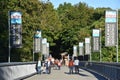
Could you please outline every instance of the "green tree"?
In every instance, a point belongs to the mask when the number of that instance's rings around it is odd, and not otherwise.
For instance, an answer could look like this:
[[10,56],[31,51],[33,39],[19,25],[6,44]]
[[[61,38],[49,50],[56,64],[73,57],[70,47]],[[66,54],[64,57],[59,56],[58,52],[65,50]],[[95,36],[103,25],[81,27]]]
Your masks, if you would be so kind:
[[[72,48],[74,44],[77,45],[78,45],[78,42],[82,40],[84,40],[85,37],[87,34],[87,37],[91,36],[89,35],[90,31],[90,25],[92,21],[93,20],[91,20],[94,9],[93,8],[89,8],[85,3],[79,3],[73,6],[69,3],[63,3],[65,4],[60,4],[60,5],[57,10],[58,13],[62,24],[63,29],[61,33],[61,37],[60,37],[62,42],[60,43],[64,46],[61,46],[61,49],[63,49],[63,51],[69,51],[67,52],[72,53]],[[83,33],[82,32],[84,31],[81,31],[86,29],[87,31]],[[80,34],[84,34],[82,35]],[[84,37],[83,35],[84,35],[85,35]]]
[[[54,7],[51,2],[47,1],[48,2],[42,2],[39,0],[0,0],[0,15],[0,26],[1,24],[0,31],[0,57],[0,61],[5,62],[3,61],[7,61],[8,57],[8,42],[9,38],[8,33],[8,11],[13,10],[22,12],[22,27],[23,47],[19,49],[12,48],[11,51],[11,61],[32,61],[33,41],[34,34],[38,28],[39,29],[42,31],[42,38],[47,38],[47,40],[50,44],[50,53],[55,57],[57,56],[58,58],[59,53],[67,51],[68,53],[72,55],[73,51],[73,45],[78,45],[79,42],[84,42],[85,37],[91,37],[92,31],[92,29],[97,28],[97,29],[101,28],[101,32],[102,52],[102,60],[104,61],[115,62],[116,60],[116,48],[114,47],[105,47],[105,11],[108,10],[113,10],[110,8],[99,8],[93,9],[95,8],[90,7],[85,3],[80,2],[77,4],[73,5],[70,3],[68,3],[60,4],[58,8],[56,9],[52,8]],[[92,53],[92,59],[95,61],[99,61],[99,53]],[[39,54],[35,54],[35,57],[39,57],[40,56],[40,52]],[[118,21],[119,21],[120,19],[120,17],[118,17]],[[118,26],[119,26],[120,26],[120,23],[118,22]],[[120,13],[117,15],[120,16]],[[120,39],[120,36],[117,37]],[[119,50],[119,54],[120,56],[120,52]],[[118,11],[119,13],[120,11],[120,10]],[[120,28],[118,27],[119,29],[120,31]],[[119,44],[120,46],[120,41]]]
[[[2,23],[2,27],[0,28],[1,32],[0,31],[1,35],[0,41],[1,45],[0,50],[2,53],[0,54],[3,60],[0,60],[2,61],[4,60],[7,61],[8,51],[8,11],[13,10],[17,11],[21,11],[22,13],[22,31],[23,43],[23,47],[20,49],[16,49],[12,48],[11,51],[11,61],[31,61],[32,59],[33,41],[33,37],[36,30],[37,29],[41,29],[41,30],[43,33],[43,37],[46,37],[50,43],[50,45],[55,45],[54,40],[57,40],[58,38],[59,33],[56,33],[60,31],[60,22],[56,12],[53,8],[52,4],[49,2],[44,3],[37,0],[30,0],[32,1],[26,0],[18,0],[20,1],[14,0],[9,1],[5,0],[1,0],[0,3],[4,5],[2,5],[0,6],[1,12],[0,11],[1,15],[0,16],[1,20],[0,20]],[[6,55],[3,55],[4,54]]]

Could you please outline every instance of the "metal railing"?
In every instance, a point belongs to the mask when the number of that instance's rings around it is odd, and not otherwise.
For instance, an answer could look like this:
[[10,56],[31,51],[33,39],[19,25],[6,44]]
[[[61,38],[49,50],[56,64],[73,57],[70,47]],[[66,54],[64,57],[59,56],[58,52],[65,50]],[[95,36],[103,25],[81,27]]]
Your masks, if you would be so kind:
[[109,80],[120,80],[120,66],[119,68],[120,64],[120,63],[110,63],[96,62],[80,62],[80,66],[86,69],[88,69],[96,72]]

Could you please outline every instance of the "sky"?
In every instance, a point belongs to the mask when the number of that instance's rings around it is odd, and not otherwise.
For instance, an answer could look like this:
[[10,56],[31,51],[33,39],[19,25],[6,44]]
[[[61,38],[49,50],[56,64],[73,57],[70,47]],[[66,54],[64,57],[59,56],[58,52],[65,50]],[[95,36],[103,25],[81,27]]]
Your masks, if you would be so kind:
[[56,8],[60,5],[58,4],[63,4],[64,2],[71,3],[73,5],[74,5],[80,2],[85,2],[88,6],[96,8],[101,7],[109,7],[113,9],[120,9],[120,0],[48,0],[51,2],[53,2],[51,3],[55,6],[53,7]]

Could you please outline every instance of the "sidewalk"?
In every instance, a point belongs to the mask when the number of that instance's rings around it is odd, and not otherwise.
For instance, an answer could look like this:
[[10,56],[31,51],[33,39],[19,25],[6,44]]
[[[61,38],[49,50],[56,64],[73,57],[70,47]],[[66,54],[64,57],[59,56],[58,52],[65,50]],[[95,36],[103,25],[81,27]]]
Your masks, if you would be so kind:
[[38,74],[37,74],[33,76],[23,80],[107,80],[105,79],[99,75],[95,74],[96,73],[93,74],[89,72],[82,69],[81,68],[79,74],[70,74],[68,73],[69,71],[68,67],[61,67],[61,70],[55,70],[51,69],[51,74],[40,74],[42,75]]

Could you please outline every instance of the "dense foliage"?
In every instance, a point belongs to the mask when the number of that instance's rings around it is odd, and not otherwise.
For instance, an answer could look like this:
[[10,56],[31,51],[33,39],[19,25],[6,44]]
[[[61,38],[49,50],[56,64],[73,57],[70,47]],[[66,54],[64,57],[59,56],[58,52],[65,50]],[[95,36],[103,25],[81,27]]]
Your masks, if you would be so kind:
[[[79,42],[84,42],[85,37],[91,37],[92,31],[92,29],[96,28],[99,29],[101,28],[102,32],[102,38],[101,36],[102,42],[102,60],[111,62],[116,61],[116,48],[114,47],[105,47],[105,17],[104,19],[105,14],[105,10],[113,10],[110,8],[98,8],[94,9],[93,7],[89,7],[86,3],[81,3],[81,2],[75,5],[73,5],[69,3],[60,4],[58,8],[56,9],[54,9],[54,7],[51,2],[42,2],[38,0],[0,0],[0,10],[0,36],[0,61],[2,62],[6,62],[8,58],[8,42],[9,38],[8,33],[8,11],[13,10],[21,11],[22,13],[22,31],[23,43],[23,47],[19,49],[12,48],[11,51],[11,61],[32,61],[33,40],[33,36],[35,32],[36,29],[40,29],[42,32],[42,37],[47,39],[50,44],[50,53],[55,57],[59,55],[59,54],[63,52],[68,52],[71,56],[73,52],[73,45],[78,45]],[[93,53],[92,51],[92,60],[95,61],[99,61],[99,53]],[[120,40],[120,35],[119,38]],[[119,44],[120,46],[120,41]],[[120,51],[119,54],[120,56]]]

